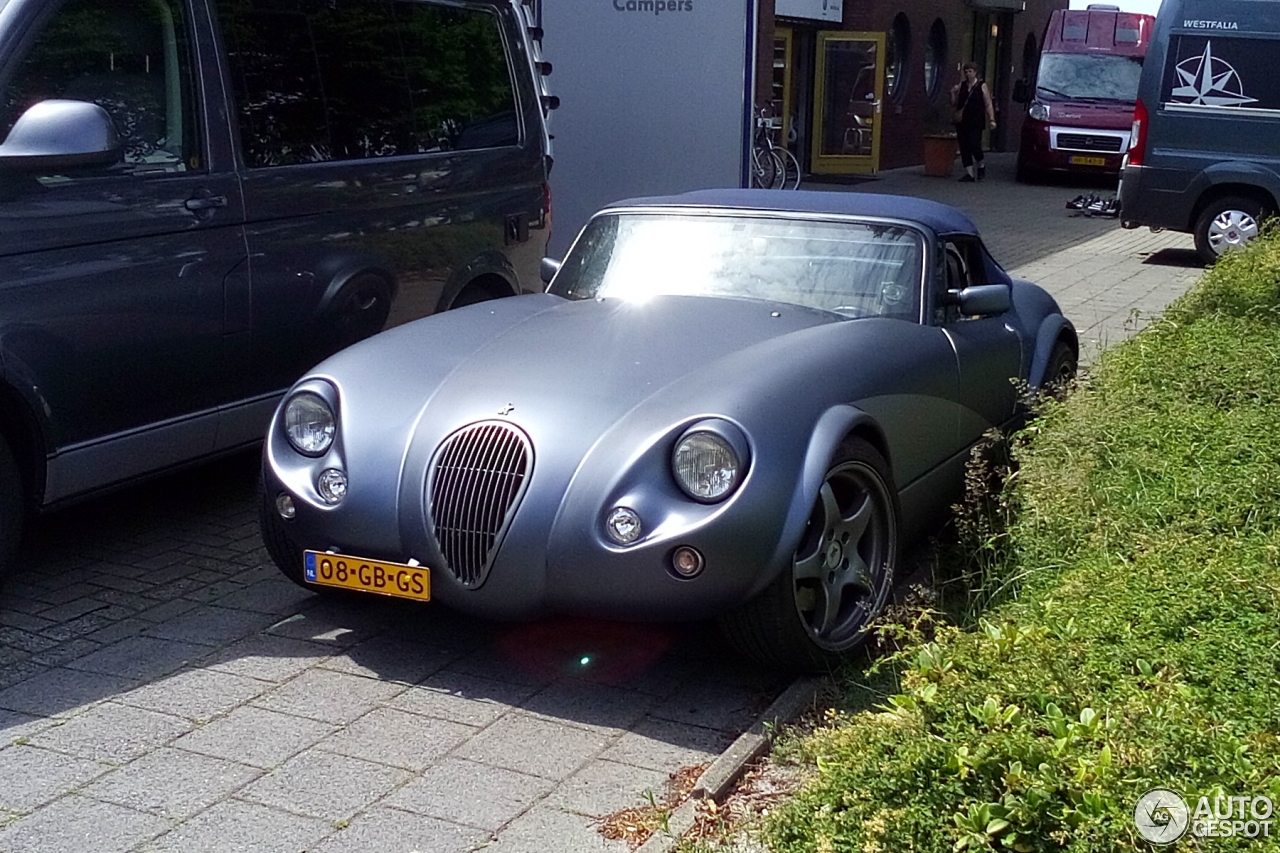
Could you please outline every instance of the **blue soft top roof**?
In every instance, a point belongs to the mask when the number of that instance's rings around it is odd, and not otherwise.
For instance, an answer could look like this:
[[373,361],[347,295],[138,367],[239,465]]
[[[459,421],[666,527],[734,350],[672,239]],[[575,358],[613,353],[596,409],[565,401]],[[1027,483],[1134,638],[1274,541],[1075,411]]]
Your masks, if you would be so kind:
[[604,208],[658,206],[718,207],[729,209],[757,209],[770,211],[882,217],[919,222],[940,235],[963,234],[977,235],[978,231],[971,219],[956,208],[929,200],[904,196],[856,192],[807,191],[787,191],[756,189],[710,189],[669,196],[626,199],[611,204]]

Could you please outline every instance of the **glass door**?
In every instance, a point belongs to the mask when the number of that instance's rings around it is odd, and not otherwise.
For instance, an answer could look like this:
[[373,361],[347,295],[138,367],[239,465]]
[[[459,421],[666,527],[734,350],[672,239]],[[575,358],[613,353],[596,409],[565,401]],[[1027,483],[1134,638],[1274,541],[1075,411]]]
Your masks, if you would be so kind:
[[881,128],[880,124],[885,72],[885,34],[836,31],[818,32],[815,104],[813,123],[811,172],[825,174],[872,173],[878,171]]

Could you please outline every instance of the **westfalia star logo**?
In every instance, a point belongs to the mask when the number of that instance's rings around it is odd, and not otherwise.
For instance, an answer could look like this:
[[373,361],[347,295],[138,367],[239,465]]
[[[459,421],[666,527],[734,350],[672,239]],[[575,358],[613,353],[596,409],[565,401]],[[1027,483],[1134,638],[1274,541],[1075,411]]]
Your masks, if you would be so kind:
[[1180,103],[1215,106],[1242,106],[1257,100],[1244,95],[1239,75],[1232,66],[1223,60],[1212,55],[1211,42],[1207,42],[1204,51],[1200,56],[1188,58],[1179,63],[1176,70],[1182,85],[1173,89],[1171,96]]

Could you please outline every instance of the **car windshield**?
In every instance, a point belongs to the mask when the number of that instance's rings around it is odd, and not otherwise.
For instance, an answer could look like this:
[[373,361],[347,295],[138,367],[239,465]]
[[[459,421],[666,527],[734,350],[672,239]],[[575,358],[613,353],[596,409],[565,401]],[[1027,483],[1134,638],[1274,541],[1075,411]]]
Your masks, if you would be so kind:
[[1142,58],[1100,54],[1067,54],[1047,53],[1042,56],[1037,79],[1037,96],[1046,99],[1108,100],[1132,103],[1136,101],[1142,66]]
[[714,296],[763,299],[837,312],[850,317],[875,316],[917,320],[922,276],[923,237],[912,228],[877,223],[816,221],[738,214],[691,214],[658,212],[606,214],[594,217],[574,246],[548,290],[569,299],[616,298],[639,300],[661,295]]

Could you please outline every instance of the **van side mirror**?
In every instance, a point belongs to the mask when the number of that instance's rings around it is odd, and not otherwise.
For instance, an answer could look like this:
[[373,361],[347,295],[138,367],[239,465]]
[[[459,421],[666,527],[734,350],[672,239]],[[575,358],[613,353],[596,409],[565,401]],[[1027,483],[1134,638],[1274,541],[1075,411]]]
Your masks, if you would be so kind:
[[1025,79],[1020,79],[1015,82],[1012,95],[1012,99],[1016,102],[1021,103],[1027,103],[1032,100],[1029,82]]
[[540,268],[540,278],[544,284],[549,284],[562,265],[562,261],[547,257],[541,259]]
[[123,156],[123,143],[109,114],[98,104],[75,100],[49,99],[31,106],[19,118],[0,147],[0,170],[65,169],[80,167],[107,166],[120,162]]

